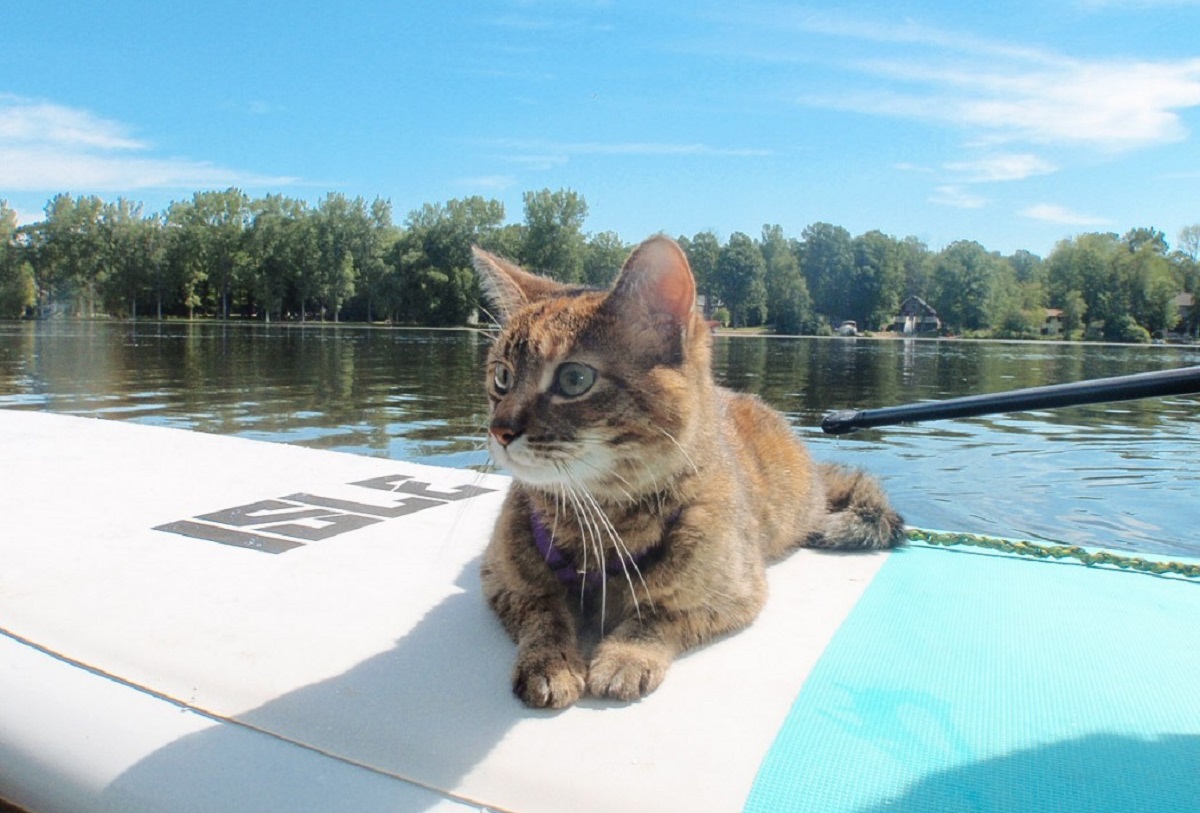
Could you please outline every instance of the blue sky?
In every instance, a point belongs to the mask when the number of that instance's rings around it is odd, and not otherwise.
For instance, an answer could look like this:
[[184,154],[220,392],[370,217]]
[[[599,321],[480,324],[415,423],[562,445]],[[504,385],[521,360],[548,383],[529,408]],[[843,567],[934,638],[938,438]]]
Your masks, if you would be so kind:
[[38,2],[7,5],[0,33],[0,193],[27,221],[39,219],[47,199],[59,192],[133,198],[153,212],[200,189],[239,186],[254,196],[274,192],[314,201],[331,191],[391,199],[398,222],[420,204],[479,194],[502,200],[511,221],[521,221],[523,191],[569,187],[587,198],[589,232],[614,230],[631,243],[659,230],[674,235],[713,229],[723,240],[736,230],[758,236],[763,223],[778,223],[793,237],[814,221],[921,238],[935,250],[961,238],[1007,253],[1023,248],[1045,256],[1057,240],[1083,232],[1157,226],[1173,242],[1180,228],[1200,221],[1200,1],[1185,0],[1037,0],[1033,2],[673,2],[492,0],[483,2]]

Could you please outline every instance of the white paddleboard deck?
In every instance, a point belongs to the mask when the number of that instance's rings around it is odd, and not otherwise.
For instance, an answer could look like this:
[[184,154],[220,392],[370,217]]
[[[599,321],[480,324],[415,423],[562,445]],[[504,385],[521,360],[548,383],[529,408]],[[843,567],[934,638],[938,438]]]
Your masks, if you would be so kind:
[[761,763],[813,665],[888,554],[828,555],[804,551],[772,569],[769,605],[752,628],[679,659],[656,694],[631,706],[590,700],[560,713],[528,710],[509,691],[514,648],[479,595],[478,561],[509,481],[505,477],[133,424],[0,409],[0,699],[0,797],[35,810],[141,811],[160,810],[328,810],[727,811],[742,809]]

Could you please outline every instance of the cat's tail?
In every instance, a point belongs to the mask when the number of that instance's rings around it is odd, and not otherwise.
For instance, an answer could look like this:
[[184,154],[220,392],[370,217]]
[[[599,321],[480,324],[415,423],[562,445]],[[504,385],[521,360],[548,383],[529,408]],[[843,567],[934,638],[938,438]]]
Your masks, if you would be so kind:
[[903,543],[903,518],[892,508],[880,483],[874,478],[861,470],[823,462],[818,466],[825,489],[827,512],[821,533],[815,535],[808,540],[808,547],[847,549],[873,549],[890,548]]

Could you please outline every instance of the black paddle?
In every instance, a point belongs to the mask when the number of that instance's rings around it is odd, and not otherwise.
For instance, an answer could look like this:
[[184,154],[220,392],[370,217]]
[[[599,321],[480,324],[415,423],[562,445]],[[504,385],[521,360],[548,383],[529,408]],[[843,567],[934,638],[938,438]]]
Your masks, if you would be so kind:
[[1023,411],[1164,396],[1200,393],[1200,366],[1144,373],[955,398],[858,411],[842,410],[830,413],[822,419],[821,429],[828,434],[845,434],[859,429],[903,423],[972,417],[988,414]]

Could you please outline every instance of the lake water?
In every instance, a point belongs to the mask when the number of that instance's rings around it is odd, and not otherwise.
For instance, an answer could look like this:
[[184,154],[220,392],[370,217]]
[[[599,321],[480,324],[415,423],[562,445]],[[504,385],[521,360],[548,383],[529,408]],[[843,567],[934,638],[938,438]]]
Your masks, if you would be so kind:
[[[1158,399],[870,430],[835,438],[820,433],[822,415],[837,408],[866,408],[1200,364],[1200,348],[1024,343],[717,337],[714,352],[717,376],[727,386],[757,393],[785,413],[817,457],[864,466],[881,477],[911,525],[1169,554],[1200,554],[1200,396]],[[197,323],[50,322],[0,322],[0,406],[103,417],[450,466],[482,466],[488,461],[482,440],[487,415],[481,373],[488,338],[472,331],[411,330],[332,325],[280,326]]]

